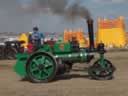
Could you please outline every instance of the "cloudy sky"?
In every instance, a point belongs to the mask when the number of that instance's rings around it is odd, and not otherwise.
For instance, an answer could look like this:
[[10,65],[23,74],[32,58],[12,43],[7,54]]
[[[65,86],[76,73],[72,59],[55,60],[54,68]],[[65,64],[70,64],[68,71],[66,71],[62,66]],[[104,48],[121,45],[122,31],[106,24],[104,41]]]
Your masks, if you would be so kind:
[[[42,11],[44,12],[31,12],[33,13],[26,11],[26,9],[31,2],[31,0],[0,0],[0,32],[30,32],[33,26],[37,25],[39,26],[41,31],[44,32],[63,32],[64,28],[71,29],[83,28],[85,31],[86,33],[87,29],[86,24],[84,19],[78,18],[74,20],[70,20],[63,17],[64,16],[55,15],[54,13],[54,15],[48,12]],[[127,12],[128,6],[128,0],[80,0],[82,5],[89,9],[91,13],[91,14],[95,21],[95,31],[97,27],[96,23],[96,19],[99,17],[103,18],[104,17],[108,17],[106,18],[112,19],[116,18],[121,15],[125,17],[125,21],[127,27],[128,26],[128,11]],[[71,4],[72,3],[78,0],[69,0]],[[128,27],[125,28],[127,28],[128,31]],[[24,8],[25,10],[23,10]]]

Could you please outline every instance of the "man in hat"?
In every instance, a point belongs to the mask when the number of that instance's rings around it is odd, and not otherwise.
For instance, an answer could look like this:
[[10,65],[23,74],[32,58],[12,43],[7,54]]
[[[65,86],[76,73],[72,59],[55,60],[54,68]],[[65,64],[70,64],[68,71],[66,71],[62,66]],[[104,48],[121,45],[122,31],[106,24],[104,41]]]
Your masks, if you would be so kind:
[[42,44],[44,40],[44,38],[43,33],[39,32],[39,28],[38,27],[34,27],[33,29],[32,36],[32,42],[34,46],[35,48],[36,46],[36,49],[40,47]]

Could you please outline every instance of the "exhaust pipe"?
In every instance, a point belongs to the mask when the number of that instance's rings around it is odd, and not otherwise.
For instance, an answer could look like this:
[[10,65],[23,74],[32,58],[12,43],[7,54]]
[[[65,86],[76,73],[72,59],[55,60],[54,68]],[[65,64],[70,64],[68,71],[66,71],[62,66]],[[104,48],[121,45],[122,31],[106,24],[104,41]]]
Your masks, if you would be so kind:
[[89,19],[87,20],[88,30],[89,40],[90,46],[89,47],[90,51],[94,51],[94,34],[93,23],[93,19]]

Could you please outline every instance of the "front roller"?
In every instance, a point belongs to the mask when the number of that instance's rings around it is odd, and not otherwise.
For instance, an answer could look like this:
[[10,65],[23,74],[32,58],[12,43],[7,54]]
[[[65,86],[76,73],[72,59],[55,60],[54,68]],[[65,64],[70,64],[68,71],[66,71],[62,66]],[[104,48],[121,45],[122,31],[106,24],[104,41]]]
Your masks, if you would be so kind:
[[104,44],[102,43],[100,43],[97,48],[97,52],[99,53],[100,57],[100,59],[95,62],[88,70],[89,75],[94,79],[99,80],[109,80],[113,78],[113,74],[115,70],[115,68],[110,61],[105,59],[104,57],[104,53],[107,51],[104,49]]
[[34,54],[28,59],[26,66],[26,69],[27,77],[31,82],[36,83],[48,82],[54,79],[56,75],[57,71],[57,63],[55,59],[49,54],[45,52],[38,52]]
[[93,79],[100,80],[109,80],[113,78],[113,74],[115,70],[115,68],[110,61],[109,61],[105,59],[103,59],[102,63],[101,60],[97,60],[88,70],[89,74]]

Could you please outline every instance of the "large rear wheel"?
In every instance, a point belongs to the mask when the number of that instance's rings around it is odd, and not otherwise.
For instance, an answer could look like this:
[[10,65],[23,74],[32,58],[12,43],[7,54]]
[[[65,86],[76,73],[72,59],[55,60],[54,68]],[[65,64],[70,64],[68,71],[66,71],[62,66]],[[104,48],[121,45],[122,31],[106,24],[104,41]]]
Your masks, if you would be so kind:
[[49,82],[50,81],[54,79],[56,75],[57,69],[57,64],[55,59],[49,54],[45,52],[38,52],[34,54],[29,58],[29,59],[26,66],[27,78],[31,81],[35,83]]
[[104,60],[104,68],[102,65],[101,67],[100,60],[97,60],[88,70],[89,75],[94,79],[99,80],[109,80],[113,78],[113,75],[115,68],[110,61],[109,61],[105,59]]

